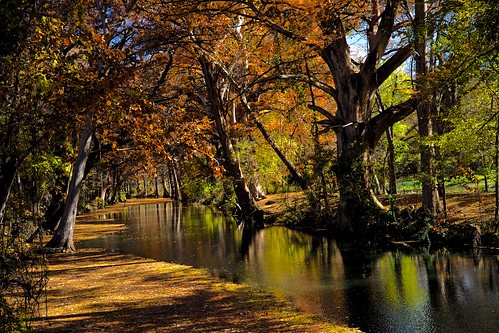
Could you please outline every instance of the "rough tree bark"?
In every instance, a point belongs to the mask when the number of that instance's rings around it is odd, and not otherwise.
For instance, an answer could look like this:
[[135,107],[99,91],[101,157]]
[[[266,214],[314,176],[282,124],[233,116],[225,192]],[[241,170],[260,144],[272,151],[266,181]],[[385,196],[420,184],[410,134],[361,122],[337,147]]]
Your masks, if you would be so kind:
[[178,176],[177,167],[175,160],[169,160],[168,163],[168,172],[170,188],[170,197],[175,200],[180,201],[182,200],[182,196],[180,190],[180,181]]
[[388,145],[387,150],[388,158],[389,186],[389,190],[390,194],[395,195],[397,194],[397,179],[395,167],[395,150],[393,140],[393,127],[390,127],[386,132],[387,139]]
[[161,181],[163,189],[163,198],[170,198],[172,197],[170,193],[172,192],[171,189],[171,185],[169,179],[167,182],[167,176],[165,176],[165,171],[164,169],[165,168],[161,169]]
[[64,209],[63,215],[54,235],[45,247],[50,248],[55,248],[65,252],[73,252],[76,250],[74,245],[73,236],[74,227],[76,219],[78,202],[81,190],[82,183],[85,175],[85,170],[90,152],[93,134],[94,130],[92,125],[90,116],[87,116],[83,131],[81,135],[77,159],[73,168],[71,179],[68,191],[68,195]]
[[[496,115],[496,122],[495,143],[494,150],[495,154],[494,159],[495,183],[494,198],[495,196],[495,204],[494,217],[496,225],[495,228],[495,232],[497,232],[499,225],[499,116]],[[494,99],[492,97],[491,104],[491,109],[493,110]]]
[[[417,110],[419,134],[423,141],[420,147],[422,182],[422,207],[425,212],[434,218],[437,213],[439,205],[438,189],[437,187],[435,167],[435,148],[433,144],[424,141],[433,135],[432,115],[432,106],[429,98],[421,98],[418,103]],[[416,75],[418,80],[424,77],[428,72],[427,45],[427,35],[425,27],[427,6],[425,0],[417,0],[415,3],[415,29],[416,33],[415,44]]]

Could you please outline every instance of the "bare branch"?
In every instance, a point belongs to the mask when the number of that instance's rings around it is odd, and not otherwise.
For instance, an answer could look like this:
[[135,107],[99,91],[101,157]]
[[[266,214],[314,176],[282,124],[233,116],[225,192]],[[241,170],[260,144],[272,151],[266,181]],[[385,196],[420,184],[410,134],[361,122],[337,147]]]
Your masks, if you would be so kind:
[[396,12],[399,6],[400,0],[387,1],[385,9],[380,16],[379,26],[377,28],[375,33],[369,38],[370,48],[369,53],[361,70],[364,77],[365,74],[373,72],[384,54],[394,28]]

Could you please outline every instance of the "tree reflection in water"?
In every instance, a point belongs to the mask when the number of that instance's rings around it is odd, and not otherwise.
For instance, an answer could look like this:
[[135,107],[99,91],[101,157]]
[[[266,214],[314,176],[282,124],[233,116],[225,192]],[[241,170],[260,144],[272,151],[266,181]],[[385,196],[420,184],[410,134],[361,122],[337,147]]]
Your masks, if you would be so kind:
[[369,251],[342,244],[326,237],[312,236],[282,227],[271,227],[256,231],[246,231],[214,209],[199,205],[183,205],[179,203],[163,203],[151,205],[132,206],[118,216],[128,224],[127,232],[79,244],[79,246],[98,246],[130,252],[141,256],[205,268],[224,278],[252,284],[288,298],[304,310],[322,315],[333,321],[359,327],[366,332],[499,332],[499,256],[482,253],[452,253],[446,250],[413,252],[395,251]]

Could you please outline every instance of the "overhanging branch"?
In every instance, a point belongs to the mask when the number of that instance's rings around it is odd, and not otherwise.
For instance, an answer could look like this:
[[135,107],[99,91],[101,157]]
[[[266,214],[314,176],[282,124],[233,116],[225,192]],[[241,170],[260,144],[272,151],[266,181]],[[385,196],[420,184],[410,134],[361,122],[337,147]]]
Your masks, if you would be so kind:
[[338,119],[333,115],[329,112],[321,107],[314,105],[308,105],[309,108],[319,113],[327,118],[326,120],[319,121],[318,123],[325,126],[331,127],[335,127],[339,125],[340,125]]
[[412,44],[408,44],[400,49],[391,57],[379,67],[375,73],[374,81],[377,87],[378,87],[398,68],[409,58],[412,52]]
[[264,83],[279,80],[297,81],[306,83],[312,85],[312,86],[321,90],[331,96],[336,100],[337,98],[337,92],[335,88],[325,83],[312,79],[305,75],[301,74],[280,74],[278,75],[274,75],[262,78],[256,81],[255,83]]
[[409,115],[416,110],[417,97],[412,97],[406,101],[394,106],[388,108],[381,113],[374,117],[367,123],[366,130],[366,138],[371,149],[373,149],[383,134],[388,128]]

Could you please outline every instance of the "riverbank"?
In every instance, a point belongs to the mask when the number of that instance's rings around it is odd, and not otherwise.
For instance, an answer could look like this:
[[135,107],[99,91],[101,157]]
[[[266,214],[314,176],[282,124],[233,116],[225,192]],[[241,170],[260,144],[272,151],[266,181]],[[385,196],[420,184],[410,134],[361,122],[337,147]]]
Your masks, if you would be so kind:
[[[473,247],[499,251],[499,236],[497,232],[499,228],[499,222],[495,221],[495,198],[494,193],[469,192],[471,193],[453,193],[446,196],[446,214],[442,211],[437,217],[436,222],[432,225],[422,223],[418,211],[422,204],[422,194],[412,193],[402,194],[390,198],[386,196],[378,196],[388,212],[390,205],[390,201],[394,202],[397,212],[395,218],[383,228],[376,228],[380,235],[371,234],[371,236],[377,236],[378,246],[402,245],[406,246],[410,244],[417,246],[421,244],[427,246],[429,242],[436,247],[463,248]],[[308,204],[303,192],[270,195],[265,199],[258,202],[259,206],[265,211],[265,215],[272,221],[289,227],[314,233],[320,231],[313,225],[308,225],[299,219],[297,224],[289,225],[286,212],[290,208],[296,212],[305,212],[308,208]],[[338,202],[337,197],[332,197],[331,204],[334,210]],[[321,229],[320,232],[328,232],[328,229]],[[296,219],[293,215],[290,220]]]
[[[204,270],[142,258],[124,253],[115,253],[100,249],[84,249],[72,254],[47,254],[49,265],[49,281],[46,293],[46,304],[41,304],[41,317],[32,322],[35,332],[360,332],[355,329],[329,324],[317,317],[300,311],[286,301],[244,285],[229,283],[215,278]],[[135,199],[88,214],[79,216],[75,229],[75,239],[77,247],[79,241],[123,230],[125,226],[105,214],[123,210],[127,205],[164,202],[164,199]]]

